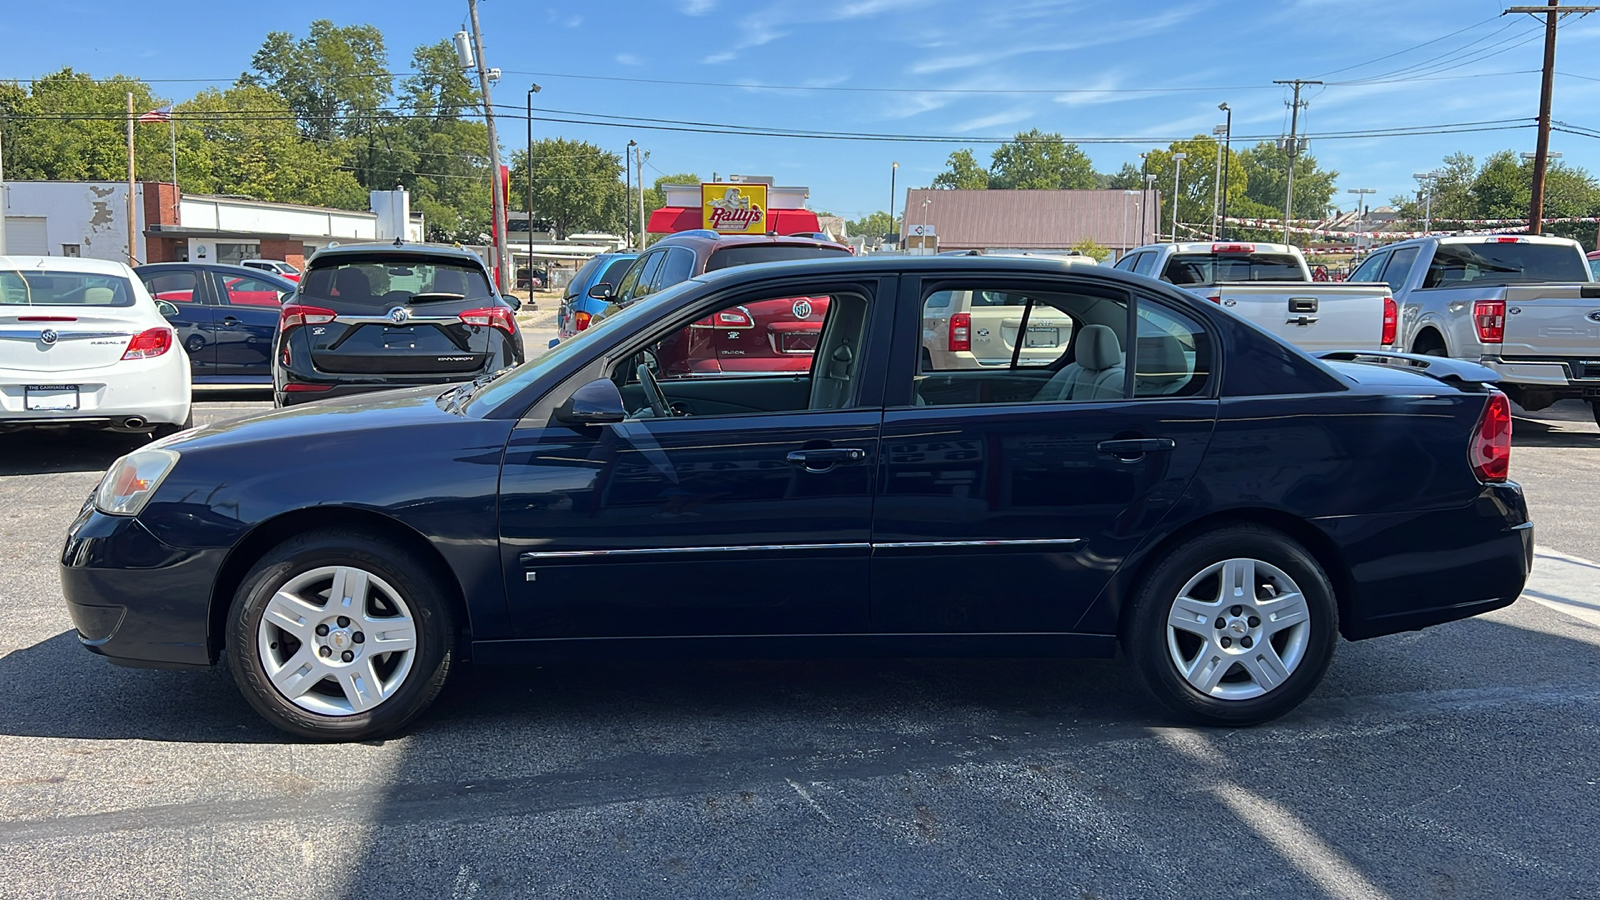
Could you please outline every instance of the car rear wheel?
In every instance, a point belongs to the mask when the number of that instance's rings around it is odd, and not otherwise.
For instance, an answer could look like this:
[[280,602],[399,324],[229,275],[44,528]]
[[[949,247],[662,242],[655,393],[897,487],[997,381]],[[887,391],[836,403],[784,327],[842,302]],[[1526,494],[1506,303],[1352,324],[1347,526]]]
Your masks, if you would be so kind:
[[1140,681],[1157,699],[1188,720],[1211,725],[1250,725],[1276,718],[1297,706],[1320,682],[1332,658],[1337,638],[1337,607],[1329,580],[1313,557],[1285,534],[1257,526],[1235,526],[1197,537],[1168,554],[1144,579],[1122,639]]
[[405,726],[432,703],[447,678],[456,633],[450,604],[434,575],[403,547],[356,532],[323,529],[294,537],[269,552],[246,576],[231,606],[227,629],[228,662],[235,681],[250,704],[272,724],[296,736],[317,740],[365,740],[389,734]]

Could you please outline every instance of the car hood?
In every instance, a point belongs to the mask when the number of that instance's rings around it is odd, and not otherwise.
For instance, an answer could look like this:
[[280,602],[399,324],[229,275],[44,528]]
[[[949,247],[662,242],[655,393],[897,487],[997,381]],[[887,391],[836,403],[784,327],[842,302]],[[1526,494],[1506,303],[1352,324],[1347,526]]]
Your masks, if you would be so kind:
[[465,419],[461,414],[444,410],[437,400],[450,386],[426,385],[417,387],[354,395],[261,412],[192,430],[162,441],[159,445],[181,452],[215,449],[240,444],[285,440],[294,442],[305,451],[315,453],[326,443],[377,430],[444,424]]

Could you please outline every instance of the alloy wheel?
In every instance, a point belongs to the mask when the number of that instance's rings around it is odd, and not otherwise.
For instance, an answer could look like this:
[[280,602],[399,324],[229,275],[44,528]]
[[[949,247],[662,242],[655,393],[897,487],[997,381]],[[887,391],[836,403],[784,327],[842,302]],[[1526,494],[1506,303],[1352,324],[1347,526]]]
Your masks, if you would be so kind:
[[1311,617],[1308,603],[1299,586],[1283,570],[1255,558],[1232,558],[1208,565],[1188,580],[1172,601],[1166,625],[1166,640],[1169,657],[1182,679],[1198,692],[1221,700],[1245,700],[1265,695],[1284,683],[1305,659],[1311,635]]

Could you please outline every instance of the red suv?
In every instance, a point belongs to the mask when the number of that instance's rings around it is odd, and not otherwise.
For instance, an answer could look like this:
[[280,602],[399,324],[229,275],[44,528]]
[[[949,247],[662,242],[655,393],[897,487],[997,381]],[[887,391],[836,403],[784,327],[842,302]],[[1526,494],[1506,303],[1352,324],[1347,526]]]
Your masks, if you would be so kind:
[[[661,344],[657,351],[660,375],[671,377],[724,374],[761,374],[808,371],[828,306],[828,298],[798,297],[763,301],[721,311],[696,322]],[[846,245],[810,237],[763,235],[725,235],[706,230],[676,233],[660,240],[630,266],[615,288],[597,284],[590,296],[608,302],[591,327],[642,297],[709,271],[740,265],[788,260],[847,256],[854,252]]]

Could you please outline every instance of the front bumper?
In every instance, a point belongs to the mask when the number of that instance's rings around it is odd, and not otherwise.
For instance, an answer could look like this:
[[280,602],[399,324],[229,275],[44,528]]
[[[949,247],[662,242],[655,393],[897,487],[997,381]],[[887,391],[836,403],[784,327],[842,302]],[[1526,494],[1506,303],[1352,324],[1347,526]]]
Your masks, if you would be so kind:
[[60,564],[62,590],[81,643],[87,649],[126,666],[172,668],[211,666],[215,659],[209,638],[211,594],[225,551],[220,549],[194,551],[176,548],[160,541],[136,518],[103,515],[87,503],[69,529]]

